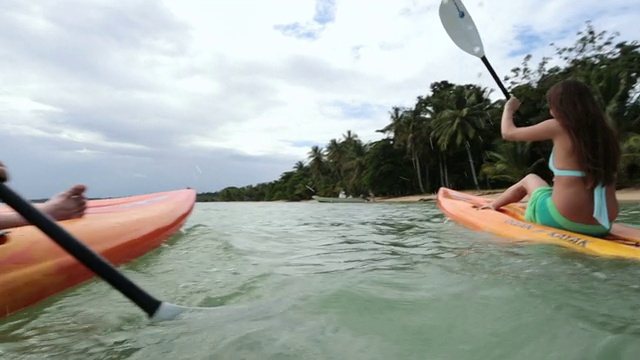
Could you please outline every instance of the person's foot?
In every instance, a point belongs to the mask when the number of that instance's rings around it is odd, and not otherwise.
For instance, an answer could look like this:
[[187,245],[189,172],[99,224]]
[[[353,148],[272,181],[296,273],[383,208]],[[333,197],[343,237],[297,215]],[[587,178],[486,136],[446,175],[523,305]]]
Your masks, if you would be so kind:
[[476,208],[478,210],[482,210],[486,209],[495,210],[495,208],[491,203],[489,204],[488,204],[480,206],[475,205],[474,208]]
[[58,221],[82,217],[86,209],[86,200],[84,193],[86,190],[86,186],[82,185],[74,185],[74,186],[63,192],[54,196],[41,206],[41,210],[49,215],[53,218]]
[[1,161],[0,163],[0,182],[4,182],[8,180],[8,177],[6,169],[3,163]]

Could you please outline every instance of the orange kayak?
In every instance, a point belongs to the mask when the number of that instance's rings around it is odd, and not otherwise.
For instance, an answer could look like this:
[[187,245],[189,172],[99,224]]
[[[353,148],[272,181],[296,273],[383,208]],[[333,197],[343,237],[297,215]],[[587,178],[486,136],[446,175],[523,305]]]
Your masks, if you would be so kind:
[[[157,247],[167,238],[178,231],[184,224],[194,207],[196,194],[191,188],[136,196],[102,200],[89,200],[85,217],[58,222],[61,226],[87,246],[113,264],[117,266],[137,258]],[[46,298],[94,277],[93,273],[34,226],[25,226],[17,228],[7,229],[8,233],[0,239],[0,318],[7,316]],[[10,211],[6,207],[0,211]]]
[[624,258],[640,260],[640,229],[617,223],[613,225],[610,234],[603,238],[598,238],[528,222],[524,220],[525,204],[510,204],[496,211],[487,209],[479,210],[475,207],[489,203],[490,199],[460,192],[443,187],[439,189],[437,196],[437,203],[443,213],[453,220],[471,229],[488,231],[504,237],[530,242],[535,242],[559,245],[584,253],[606,257]]

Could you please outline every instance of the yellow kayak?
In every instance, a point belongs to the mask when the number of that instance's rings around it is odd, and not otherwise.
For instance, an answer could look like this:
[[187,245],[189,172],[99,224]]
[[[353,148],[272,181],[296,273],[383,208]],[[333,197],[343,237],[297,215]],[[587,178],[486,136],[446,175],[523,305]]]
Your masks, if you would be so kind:
[[617,223],[613,224],[610,234],[603,238],[598,238],[528,222],[524,220],[525,204],[510,204],[498,210],[478,210],[476,207],[489,203],[490,199],[460,192],[443,187],[439,189],[437,196],[437,203],[443,213],[453,220],[471,229],[487,231],[506,237],[526,241],[559,245],[584,253],[607,257],[624,258],[640,260],[640,229]]

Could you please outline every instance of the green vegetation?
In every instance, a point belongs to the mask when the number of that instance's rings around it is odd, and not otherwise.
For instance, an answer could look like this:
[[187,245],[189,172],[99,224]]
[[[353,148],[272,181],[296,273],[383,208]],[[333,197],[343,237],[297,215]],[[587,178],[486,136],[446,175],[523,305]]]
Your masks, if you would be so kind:
[[[214,193],[198,194],[198,201],[253,201],[282,200],[295,201],[310,199],[312,195],[337,196],[341,189],[354,196],[371,192],[377,196],[396,196],[434,192],[441,186],[459,189],[487,189],[508,186],[531,171],[549,180],[551,176],[547,163],[551,147],[550,142],[520,143],[502,141],[500,134],[500,117],[504,100],[490,101],[488,90],[473,84],[453,84],[447,81],[431,83],[428,95],[418,96],[413,108],[394,107],[390,112],[390,123],[379,131],[387,136],[379,141],[364,143],[349,130],[339,139],[333,139],[323,148],[315,146],[310,149],[306,163],[300,161],[276,181],[242,187],[230,187]],[[550,117],[545,95],[550,86],[565,78],[574,77],[590,84],[618,134],[623,150],[619,180],[619,187],[634,185],[640,173],[640,44],[636,41],[614,42],[618,34],[598,33],[588,21],[585,30],[577,33],[578,39],[571,47],[555,47],[555,58],[545,58],[533,69],[530,64],[531,55],[525,56],[521,66],[514,68],[505,80],[508,87],[523,103],[515,122],[519,126],[534,124]],[[559,65],[549,66],[552,60]]]

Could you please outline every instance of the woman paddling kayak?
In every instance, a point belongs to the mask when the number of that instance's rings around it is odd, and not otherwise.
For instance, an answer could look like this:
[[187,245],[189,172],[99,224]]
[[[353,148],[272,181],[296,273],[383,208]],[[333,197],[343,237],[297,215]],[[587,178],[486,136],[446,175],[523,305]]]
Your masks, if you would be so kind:
[[[86,199],[84,194],[86,190],[86,186],[79,184],[71,187],[65,191],[56,195],[44,203],[35,205],[38,209],[47,214],[55,220],[59,221],[82,217],[86,209]],[[12,211],[10,212],[4,212],[0,213],[0,229],[5,229],[28,225],[28,222],[17,213]],[[0,181],[5,182],[8,178],[8,174],[3,163],[0,161]]]
[[505,103],[501,123],[502,138],[509,141],[533,141],[552,140],[553,146],[549,160],[549,167],[554,175],[552,187],[538,175],[529,174],[509,188],[491,203],[480,208],[498,209],[507,204],[517,202],[529,195],[525,216],[526,221],[594,236],[604,236],[611,230],[611,223],[618,217],[619,207],[615,194],[615,184],[620,156],[620,148],[616,134],[607,122],[606,117],[588,86],[578,80],[566,80],[552,86],[546,95],[552,118],[528,127],[515,127],[513,117],[521,102],[513,96]]

